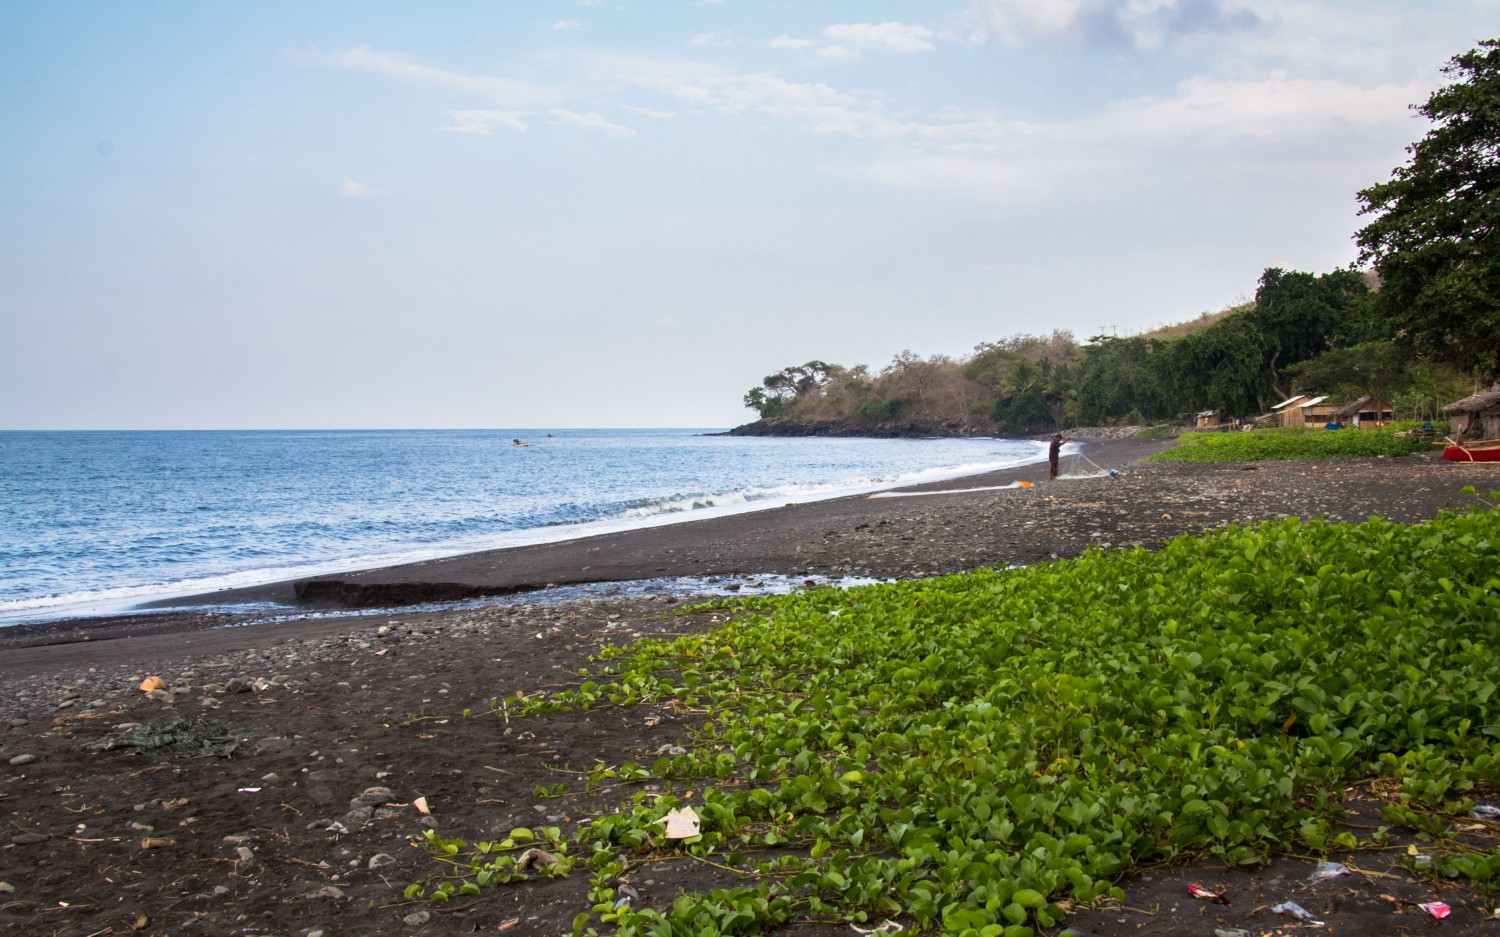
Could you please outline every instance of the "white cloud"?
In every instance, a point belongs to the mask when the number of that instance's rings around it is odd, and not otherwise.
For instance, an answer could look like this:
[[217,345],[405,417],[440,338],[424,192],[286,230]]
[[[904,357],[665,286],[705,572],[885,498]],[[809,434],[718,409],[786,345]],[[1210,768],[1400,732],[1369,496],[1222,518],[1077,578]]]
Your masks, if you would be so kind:
[[526,82],[487,76],[470,76],[422,64],[403,54],[379,52],[364,45],[333,53],[309,53],[300,57],[304,62],[324,67],[341,68],[369,72],[394,78],[421,82],[483,96],[497,101],[511,104],[534,101],[547,96],[542,90]]
[[890,22],[877,24],[838,24],[825,27],[823,34],[835,43],[863,50],[909,53],[935,50],[935,45],[930,41],[935,35],[934,31],[924,26]]
[[933,51],[936,47],[932,41],[939,35],[928,27],[894,22],[885,22],[878,24],[837,24],[826,27],[823,31],[824,40],[819,40],[781,35],[770,40],[767,45],[773,49],[801,51],[815,49],[818,56],[832,61],[843,62],[851,60],[861,51],[908,53]]
[[738,73],[706,63],[642,59],[616,59],[611,66],[621,80],[722,114],[736,116],[758,113],[785,120],[814,133],[831,133],[878,138],[894,132],[895,123],[883,116],[879,99],[838,90],[822,83],[794,83],[766,73]]
[[838,171],[884,185],[943,191],[982,201],[1035,202],[1077,189],[1104,189],[1132,177],[1169,187],[1174,172],[1191,165],[1215,172],[1235,165],[1251,172],[1256,162],[1274,159],[1296,164],[1317,175],[1352,158],[1340,147],[1402,130],[1409,121],[1408,103],[1422,98],[1424,89],[1411,81],[1368,84],[1330,78],[1302,78],[1275,72],[1244,77],[1194,76],[1182,80],[1171,94],[1123,99],[1107,103],[1076,119],[1040,121],[974,109],[944,108],[923,113],[894,108],[883,94],[841,89],[828,84],[792,82],[768,73],[742,73],[700,62],[649,60],[614,60],[616,78],[709,111],[732,117],[765,116],[812,134],[838,135],[874,145],[863,165]]
[[649,108],[631,105],[621,105],[622,109],[638,115],[654,119],[676,119],[679,115],[675,112],[670,112],[655,110]]
[[582,29],[584,24],[580,21],[576,20],[560,20],[552,24],[552,29],[558,31],[565,31],[578,30]]
[[372,188],[350,178],[345,178],[342,183],[339,192],[340,196],[346,198],[370,198],[383,196],[388,194],[381,190]]
[[528,129],[523,119],[531,115],[526,111],[505,111],[472,109],[449,112],[454,124],[447,129],[457,132],[478,135],[487,135],[497,128],[506,128],[522,132]]
[[976,0],[976,6],[993,33],[1003,41],[1018,43],[1030,37],[1050,38],[1066,34],[1076,26],[1082,6],[1081,0]]
[[817,40],[802,38],[796,38],[785,35],[774,38],[768,43],[769,47],[775,49],[782,49],[801,50],[811,48],[819,45]]
[[635,136],[636,132],[631,128],[621,125],[611,123],[597,113],[582,114],[564,109],[554,109],[548,112],[558,123],[586,130],[595,130],[618,136]]
[[1297,165],[1303,174],[1327,175],[1353,158],[1340,141],[1367,139],[1368,132],[1388,129],[1398,136],[1407,118],[1407,104],[1420,93],[1413,85],[1382,85],[1370,88],[1329,80],[1301,80],[1275,75],[1246,81],[1200,78],[1186,79],[1170,97],[1123,100],[1094,115],[1073,122],[1029,123],[951,112],[938,119],[910,122],[877,159],[850,173],[885,185],[942,191],[982,200],[1039,204],[1062,193],[1100,192],[1102,197],[1123,178],[1135,187],[1170,186],[1185,166],[1230,177],[1263,170],[1271,160]]
[[1253,0],[975,0],[976,9],[995,38],[1015,46],[1032,40],[1045,41],[1066,40],[1150,50],[1161,47],[1170,38],[1239,31],[1255,27],[1261,20],[1247,5]]

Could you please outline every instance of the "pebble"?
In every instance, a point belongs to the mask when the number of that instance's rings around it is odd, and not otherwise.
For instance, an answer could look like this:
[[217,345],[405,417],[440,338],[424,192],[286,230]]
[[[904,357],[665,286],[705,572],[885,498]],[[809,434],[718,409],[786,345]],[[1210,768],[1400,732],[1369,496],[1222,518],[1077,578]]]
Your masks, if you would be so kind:
[[7,882],[0,881],[0,894],[14,894],[16,890],[14,886]]
[[395,864],[397,860],[393,856],[383,853],[377,853],[368,859],[367,868],[373,870]]
[[30,724],[30,720],[25,718],[12,718],[8,723],[11,728],[18,728],[26,726]]
[[255,861],[253,850],[247,846],[237,846],[236,853],[239,863],[248,865]]
[[212,894],[216,897],[222,897],[229,894],[231,890],[227,886],[221,885],[216,885],[212,891]]
[[367,788],[361,793],[353,798],[350,803],[351,807],[357,807],[361,805],[379,805],[394,800],[396,795],[387,787],[375,786]]
[[317,898],[324,898],[332,900],[341,900],[345,897],[345,893],[340,887],[329,885],[321,888],[311,896]]
[[34,833],[20,833],[11,837],[11,842],[16,845],[35,845],[47,842],[50,838],[46,834]]
[[402,919],[405,924],[412,927],[417,927],[425,924],[431,919],[431,915],[428,911],[422,910],[406,916]]
[[11,757],[8,763],[12,766],[23,766],[35,762],[37,758],[36,754],[26,753]]
[[370,819],[374,813],[374,808],[369,805],[361,805],[352,809],[345,814],[343,820],[358,824],[362,824]]

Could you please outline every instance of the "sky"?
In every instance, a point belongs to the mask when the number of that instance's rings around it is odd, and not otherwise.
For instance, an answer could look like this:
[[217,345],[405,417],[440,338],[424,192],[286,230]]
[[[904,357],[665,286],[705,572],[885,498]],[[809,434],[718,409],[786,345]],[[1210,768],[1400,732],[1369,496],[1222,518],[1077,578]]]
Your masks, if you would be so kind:
[[1386,179],[1429,125],[1410,109],[1443,84],[1445,61],[1500,32],[1500,0],[1401,3],[1384,0],[588,0],[133,2],[0,1],[0,429],[727,427],[753,418],[741,398],[768,373],[814,358],[880,370],[899,352],[964,357],[979,343],[1022,334],[1129,335],[1250,299],[1265,267],[1326,272],[1357,261],[1358,190]]

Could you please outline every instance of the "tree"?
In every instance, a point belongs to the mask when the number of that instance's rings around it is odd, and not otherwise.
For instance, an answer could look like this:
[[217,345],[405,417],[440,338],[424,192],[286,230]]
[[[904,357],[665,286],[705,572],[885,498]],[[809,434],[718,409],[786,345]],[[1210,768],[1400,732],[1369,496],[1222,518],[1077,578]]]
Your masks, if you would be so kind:
[[1153,419],[1173,416],[1175,410],[1153,360],[1163,355],[1163,346],[1171,344],[1141,337],[1122,338],[1100,335],[1092,338],[1084,350],[1077,377],[1077,418],[1086,425],[1103,423],[1127,418]]
[[1254,316],[1268,343],[1268,370],[1279,394],[1287,396],[1290,389],[1276,380],[1280,370],[1315,357],[1334,346],[1341,333],[1349,332],[1360,300],[1369,292],[1360,274],[1348,269],[1317,276],[1305,272],[1268,268],[1263,272],[1255,296]]
[[1410,162],[1394,170],[1391,180],[1360,191],[1361,214],[1375,216],[1356,236],[1362,263],[1372,261],[1383,282],[1379,301],[1382,308],[1418,350],[1434,353],[1457,364],[1493,375],[1500,369],[1500,40],[1492,39],[1452,59],[1442,72],[1455,80],[1413,108],[1435,124],[1422,139],[1409,147]]
[[1410,383],[1409,372],[1414,360],[1408,349],[1395,341],[1365,343],[1332,349],[1317,357],[1301,362],[1290,369],[1298,391],[1330,394],[1351,401],[1362,396],[1370,396],[1378,408],[1391,403],[1398,390]]
[[1245,417],[1261,410],[1271,389],[1266,362],[1267,340],[1255,317],[1248,313],[1235,313],[1197,332],[1164,344],[1164,353],[1152,359],[1160,379],[1178,405],[1194,409],[1211,408],[1233,417]]
[[773,419],[787,415],[789,406],[798,398],[821,391],[831,382],[847,373],[842,367],[817,360],[813,360],[801,365],[787,367],[764,378],[760,387],[752,387],[743,398],[744,405],[757,411],[763,419]]

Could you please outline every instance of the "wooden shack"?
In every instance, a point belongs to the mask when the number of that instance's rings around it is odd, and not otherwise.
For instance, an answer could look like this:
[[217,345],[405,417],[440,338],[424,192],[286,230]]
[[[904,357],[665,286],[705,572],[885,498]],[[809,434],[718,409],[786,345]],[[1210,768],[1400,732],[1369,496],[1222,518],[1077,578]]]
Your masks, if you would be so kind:
[[1299,401],[1308,400],[1308,396],[1304,394],[1297,394],[1273,406],[1270,412],[1255,419],[1256,425],[1273,427],[1291,425],[1288,417],[1287,408]]
[[1278,405],[1280,413],[1280,425],[1284,427],[1320,426],[1327,422],[1329,416],[1337,406],[1327,402],[1328,398],[1323,396],[1313,397],[1301,394]]
[[1495,386],[1444,406],[1443,412],[1448,417],[1453,438],[1458,440],[1491,439],[1500,438],[1500,381]]
[[1367,395],[1337,409],[1331,416],[1344,425],[1351,427],[1369,426],[1374,427],[1394,420],[1394,412],[1390,407],[1374,402],[1373,398]]

